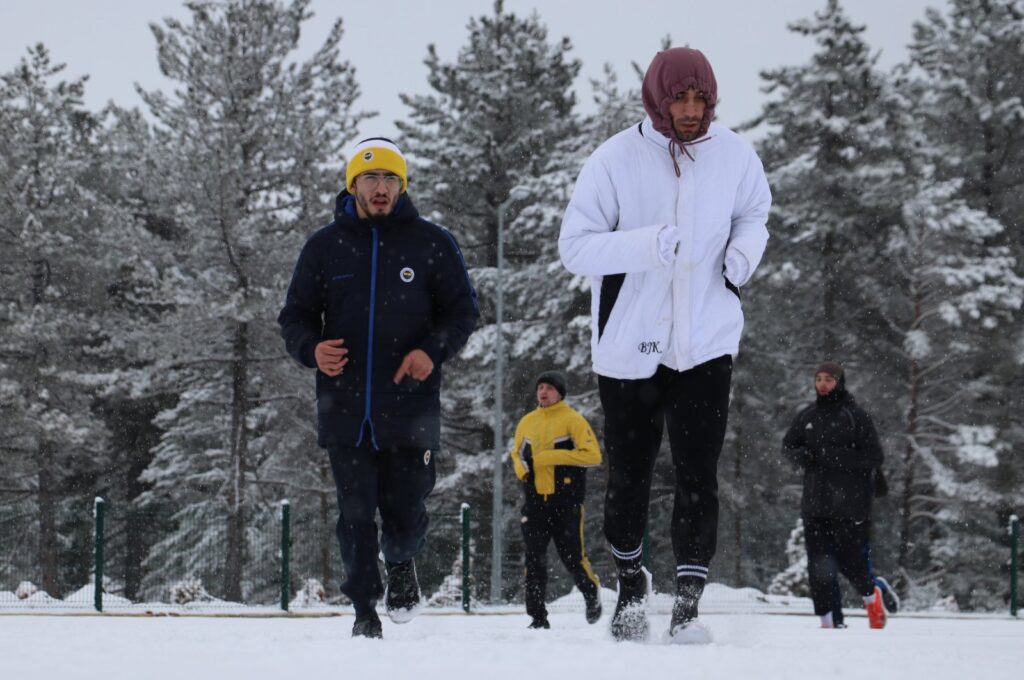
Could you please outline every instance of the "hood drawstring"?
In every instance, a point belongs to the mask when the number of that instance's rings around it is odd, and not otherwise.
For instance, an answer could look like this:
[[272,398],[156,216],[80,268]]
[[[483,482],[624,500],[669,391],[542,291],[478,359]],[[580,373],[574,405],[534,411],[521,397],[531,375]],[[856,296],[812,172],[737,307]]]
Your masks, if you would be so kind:
[[693,162],[695,162],[695,158],[690,152],[688,147],[707,141],[711,138],[709,135],[695,141],[678,143],[675,139],[670,139],[669,150],[673,164],[675,173],[677,177],[681,177],[681,170],[676,157],[676,150],[677,148]]

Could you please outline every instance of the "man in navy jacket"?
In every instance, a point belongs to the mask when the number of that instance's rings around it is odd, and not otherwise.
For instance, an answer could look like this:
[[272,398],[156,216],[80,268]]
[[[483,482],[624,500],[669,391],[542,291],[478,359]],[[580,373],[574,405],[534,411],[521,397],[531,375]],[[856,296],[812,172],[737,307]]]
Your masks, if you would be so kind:
[[[300,253],[278,322],[289,353],[304,366],[316,369],[318,443],[328,450],[340,509],[337,534],[347,578],[340,589],[352,600],[356,614],[353,636],[381,637],[382,627],[375,610],[377,600],[385,595],[387,612],[394,622],[403,623],[415,616],[421,601],[413,558],[423,549],[428,522],[425,502],[435,483],[435,455],[440,443],[440,406],[441,364],[460,350],[475,327],[478,316],[477,299],[457,243],[448,231],[421,218],[407,193],[407,164],[399,149],[387,138],[370,138],[356,145],[346,170],[346,189],[337,197],[334,221],[311,235]],[[377,566],[378,552],[383,552],[388,581],[386,595]],[[379,546],[375,514],[379,508],[382,524]]]

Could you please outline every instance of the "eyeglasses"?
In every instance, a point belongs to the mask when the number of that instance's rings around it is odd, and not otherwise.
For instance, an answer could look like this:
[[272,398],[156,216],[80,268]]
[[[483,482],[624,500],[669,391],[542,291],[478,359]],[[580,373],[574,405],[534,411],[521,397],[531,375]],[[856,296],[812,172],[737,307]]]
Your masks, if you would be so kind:
[[358,176],[357,181],[367,188],[377,188],[382,181],[389,190],[396,190],[401,186],[402,180],[400,176],[392,174],[385,175],[381,174],[364,173]]

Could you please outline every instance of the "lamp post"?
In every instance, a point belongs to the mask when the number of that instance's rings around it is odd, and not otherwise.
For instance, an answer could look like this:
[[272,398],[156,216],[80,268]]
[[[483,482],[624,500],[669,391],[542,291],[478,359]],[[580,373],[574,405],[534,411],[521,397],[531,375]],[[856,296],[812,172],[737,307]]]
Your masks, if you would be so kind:
[[494,415],[494,464],[492,510],[492,554],[491,577],[491,602],[497,603],[501,596],[503,548],[503,472],[504,454],[503,427],[503,319],[504,219],[505,212],[512,202],[526,198],[529,190],[518,185],[511,190],[507,199],[497,207],[497,258],[496,303],[495,386]]

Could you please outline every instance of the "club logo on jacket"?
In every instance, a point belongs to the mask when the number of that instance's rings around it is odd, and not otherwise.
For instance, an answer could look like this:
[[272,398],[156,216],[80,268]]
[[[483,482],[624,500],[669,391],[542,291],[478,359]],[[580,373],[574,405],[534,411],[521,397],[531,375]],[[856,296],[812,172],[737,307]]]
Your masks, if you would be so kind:
[[424,461],[424,465],[429,465],[429,464],[431,457],[431,449],[430,451],[429,449],[425,451],[423,459]]
[[639,352],[646,355],[654,353],[662,354],[662,350],[660,347],[660,342],[656,341],[643,341],[639,343],[638,348]]
[[413,269],[409,267],[404,267],[400,272],[400,279],[405,283],[411,283],[415,277],[415,273]]

